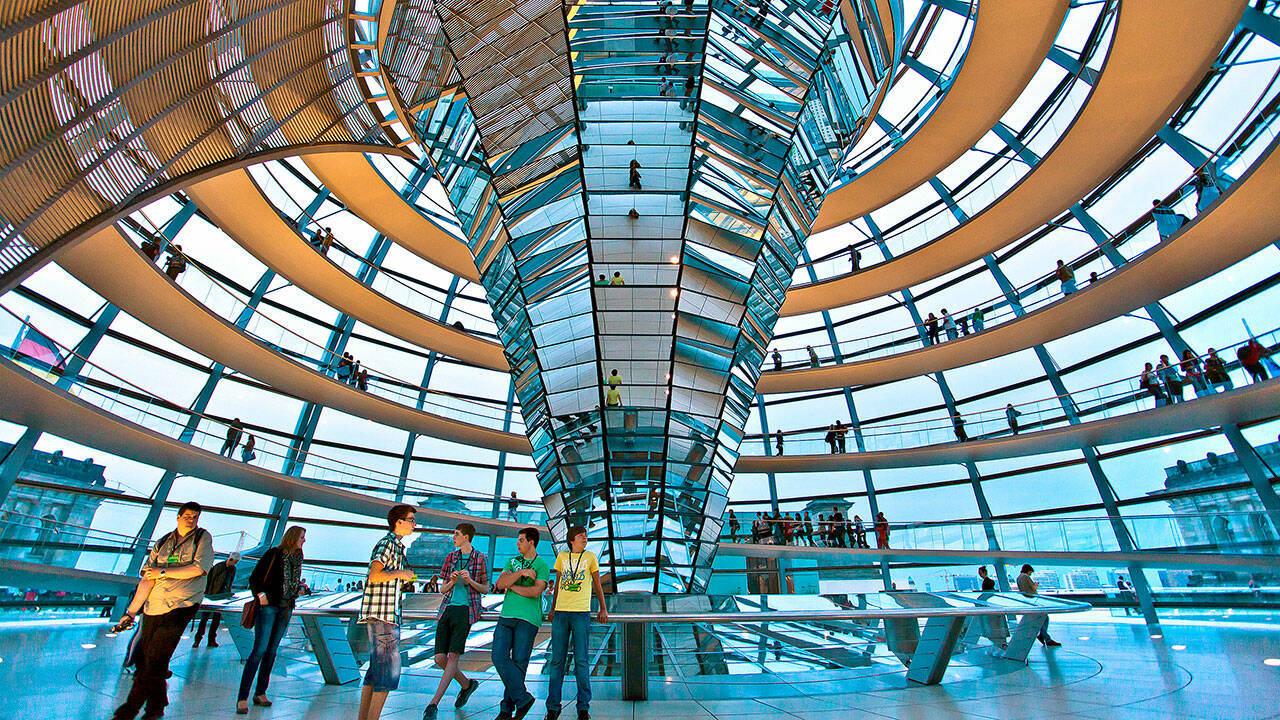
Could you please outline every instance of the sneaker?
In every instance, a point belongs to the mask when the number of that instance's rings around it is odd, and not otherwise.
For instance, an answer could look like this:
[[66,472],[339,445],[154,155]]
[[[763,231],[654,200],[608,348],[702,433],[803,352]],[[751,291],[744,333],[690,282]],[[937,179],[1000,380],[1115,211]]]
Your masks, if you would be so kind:
[[494,720],[513,720],[513,716],[505,711],[501,711]]
[[514,715],[514,720],[522,720],[528,713],[536,703],[536,700],[531,694],[529,699],[524,703],[516,707]]
[[203,638],[200,634],[194,637],[193,647],[199,647],[200,644]]
[[423,720],[433,720],[437,717],[438,707],[434,704],[429,704],[424,710],[423,717],[422,715]]
[[559,715],[559,711],[548,711],[544,719],[545,720],[558,720]]
[[470,696],[479,685],[479,681],[473,678],[467,687],[459,691],[455,701],[455,707],[460,708],[464,706],[468,700]]
[[1060,642],[1051,639],[1045,642],[1045,647],[1059,647],[1062,645]]
[[207,645],[208,648],[215,648],[219,647],[219,643],[211,637],[208,642]]
[[590,716],[589,711],[585,710],[577,710],[577,720],[590,720]]

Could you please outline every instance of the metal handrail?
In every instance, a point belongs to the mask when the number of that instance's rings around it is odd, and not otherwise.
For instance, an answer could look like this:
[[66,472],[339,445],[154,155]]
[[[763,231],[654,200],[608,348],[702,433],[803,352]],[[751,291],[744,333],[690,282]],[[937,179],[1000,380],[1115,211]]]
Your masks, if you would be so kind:
[[[1057,413],[1063,412],[1060,405],[1064,399],[1075,405],[1077,396],[1108,389],[1110,393],[1090,398],[1104,408],[1109,403],[1117,400],[1138,401],[1151,397],[1147,391],[1136,385],[1144,373],[1141,373],[1059,395],[1012,404],[1015,409],[1023,408],[1028,410],[1019,412],[1020,416],[1029,416],[1043,411],[1026,408],[1044,403],[1060,403],[1050,411]],[[868,423],[844,426],[846,431],[860,430],[865,437],[874,438],[911,433],[950,429],[955,426],[949,416],[941,419],[912,421],[897,423]],[[1228,371],[1239,368],[1239,364],[1226,352],[1253,340],[1271,336],[1280,337],[1280,328],[1260,333],[1247,339],[1218,348],[1219,357],[1227,363]],[[959,414],[965,423],[998,422],[1005,417],[1005,409],[1000,407]],[[816,428],[781,433],[785,439],[794,442],[820,439],[830,428]],[[767,445],[777,436],[775,432],[765,435],[756,433],[744,436],[744,445],[758,444]],[[1181,357],[1173,357],[1170,365],[1181,373]],[[1154,381],[1163,385],[1162,379],[1154,369],[1151,374]],[[1201,365],[1209,355],[1194,355]],[[1031,430],[1031,422],[1024,419],[1022,429]],[[1127,384],[1129,388],[1113,392],[1109,389]],[[981,439],[981,435],[975,431],[970,437],[970,441]],[[1079,407],[1074,407],[1077,414],[1087,414]],[[756,453],[743,451],[744,456]]]
[[[1084,516],[1082,517],[1059,517],[996,519],[986,520],[979,519],[926,521],[892,521],[888,524],[891,529],[942,528],[957,526],[994,524],[1020,524],[1070,522],[1109,522],[1113,519],[1106,516]],[[1118,519],[1126,521],[1135,520],[1154,520],[1225,516],[1229,517],[1252,516],[1266,517],[1268,513],[1264,510],[1254,511],[1199,512],[1131,515],[1125,515]],[[847,519],[838,522],[824,519],[822,523],[826,526],[837,524],[844,526],[859,525],[870,528],[875,517],[869,517],[857,523]],[[756,520],[758,515],[767,511],[744,511],[738,518],[739,522]],[[786,516],[805,510],[792,510],[783,512],[784,517],[780,521],[770,517],[760,518],[768,522],[796,522]],[[768,500],[759,501],[768,504]],[[819,522],[815,517],[812,522]]]
[[[84,368],[75,375],[73,386],[122,404],[143,414],[180,427],[182,423],[162,416],[145,407],[130,404],[126,393],[132,392],[147,398],[146,405],[156,404],[163,408],[168,402],[136,384],[100,366],[50,338],[64,355],[64,365],[74,358],[82,362],[85,368],[98,371],[118,384],[124,392],[114,397],[86,382]],[[342,477],[377,484],[389,484],[393,487],[403,479],[399,476],[374,471],[309,451],[307,464],[322,473],[336,474]],[[491,502],[498,500],[507,503],[510,499],[499,495],[427,481],[404,479],[408,491],[448,495],[466,501]],[[255,450],[262,454],[284,459],[288,454],[281,452],[272,453],[269,448],[279,444],[259,434]],[[227,423],[205,413],[197,413],[188,409],[174,406],[172,410],[190,417],[195,416],[218,427],[228,427]],[[21,318],[8,307],[0,305],[0,318],[7,314],[26,327],[39,331],[33,324]],[[195,434],[212,438],[215,443],[222,441],[219,436],[206,430],[196,429]],[[304,477],[300,480],[331,485],[324,477]],[[518,503],[527,504],[531,501],[521,499]],[[194,441],[191,446],[200,447]],[[243,432],[250,433],[247,427]]]
[[[1252,144],[1236,147],[1234,140],[1251,126],[1255,119],[1254,112],[1280,77],[1278,70],[1259,99],[1223,143],[1224,147],[1236,151],[1237,156],[1226,163],[1220,162],[1227,157],[1221,150],[1213,152],[1206,161],[1193,168],[1191,173],[1166,200],[1177,201],[1185,197],[1185,189],[1193,184],[1196,179],[1206,173],[1221,183],[1220,192],[1234,184],[1226,182],[1221,172]],[[775,348],[782,356],[800,353],[811,347],[817,350],[835,348],[835,353],[847,346],[860,346],[870,342],[882,341],[882,345],[868,349],[862,353],[852,352],[840,354],[862,355],[876,349],[911,344],[923,338],[927,323],[923,322],[863,336],[801,347],[771,347],[762,365],[768,372],[771,365],[769,356]],[[974,310],[989,307],[993,314],[984,316],[984,328],[990,328],[1019,318],[1006,294],[960,308],[949,316],[957,323],[968,322]],[[1025,300],[1038,291],[1053,286],[1057,270],[1051,270],[1014,288],[1013,295],[1026,311]],[[1146,211],[1127,226],[1109,236],[1104,243],[1117,247],[1116,241],[1124,236],[1136,236],[1139,230],[1155,224],[1153,211]],[[1144,257],[1146,253],[1140,253],[1121,264],[1102,269],[1096,274],[1099,281],[1112,275]],[[1101,244],[1088,250],[1065,264],[1069,268],[1083,267],[1092,256],[1100,254]],[[1038,305],[1047,305],[1069,296],[1060,289],[1034,302]],[[784,360],[784,370],[809,368],[807,356],[798,360]],[[841,365],[851,361],[846,359],[833,362],[820,361],[820,366]],[[922,347],[932,347],[953,339],[948,336],[935,343],[925,342]],[[959,335],[956,339],[978,334],[979,330],[971,327],[966,334]],[[937,321],[940,336],[947,335],[940,316]],[[1009,309],[996,315],[994,311],[1002,305]],[[1266,140],[1260,134],[1255,140]],[[847,252],[840,249],[835,256]],[[858,363],[867,358],[851,360]],[[1192,222],[1202,216],[1201,211]],[[830,359],[836,360],[834,351]]]
[[[413,406],[421,392],[426,394],[424,412],[462,413],[469,417],[460,419],[484,427],[492,426],[470,419],[477,418],[501,426],[506,419],[497,403],[489,404],[460,397],[422,386],[416,381],[400,378],[385,370],[380,370],[362,362],[362,366],[370,372],[367,393],[402,405]],[[202,298],[197,298],[195,291],[184,288],[204,311],[234,324],[233,320],[225,318],[208,304],[210,292],[217,290],[241,312],[248,310],[252,311],[251,319],[260,320],[284,338],[291,338],[291,342],[318,351],[319,356],[304,358],[316,364],[319,373],[331,378],[342,355],[317,343],[283,324],[264,311],[261,305],[252,308],[233,290],[209,272],[186,251],[178,252],[192,262],[188,265],[210,283]],[[284,347],[283,342],[276,342],[258,333],[260,329],[236,326],[237,331],[274,349]],[[285,358],[302,365],[302,362],[277,349]],[[466,407],[449,406],[449,400]],[[181,288],[181,284],[174,280],[174,284]]]
[[[1093,608],[1089,603],[1043,596],[1028,596],[1016,593],[974,593],[973,600],[995,597],[1015,598],[1028,604],[1021,606],[992,605],[971,607],[850,609],[846,610],[772,610],[752,613],[704,612],[636,613],[610,612],[608,623],[658,623],[691,622],[710,624],[731,624],[816,621],[821,620],[859,620],[893,618],[917,618],[1037,614],[1054,614],[1084,612]],[[294,607],[293,615],[340,617],[357,617],[360,609],[302,607]],[[241,592],[238,597],[221,600],[206,600],[201,606],[206,609],[237,611],[250,599],[248,592]],[[401,617],[405,620],[434,621],[438,610],[402,608]],[[500,617],[500,612],[486,611],[481,613],[481,621],[496,622]],[[928,593],[905,591],[899,594],[923,595]],[[953,596],[964,596],[960,593],[947,593]]]

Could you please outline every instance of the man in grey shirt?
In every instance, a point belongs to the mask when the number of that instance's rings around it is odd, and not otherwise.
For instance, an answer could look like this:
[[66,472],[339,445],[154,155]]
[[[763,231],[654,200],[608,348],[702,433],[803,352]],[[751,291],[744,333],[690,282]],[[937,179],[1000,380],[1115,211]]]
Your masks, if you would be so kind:
[[[1016,582],[1018,590],[1028,597],[1033,597],[1038,595],[1038,583],[1030,577],[1034,569],[1028,564],[1024,564],[1018,577]],[[1048,633],[1048,617],[1046,614],[1045,622],[1040,631],[1038,638],[1045,646],[1052,647],[1059,647],[1061,644],[1050,637]]]
[[162,717],[167,703],[167,680],[170,660],[186,627],[196,615],[204,595],[207,573],[213,564],[214,556],[211,533],[197,526],[202,507],[196,502],[186,502],[179,508],[175,530],[161,537],[149,553],[142,570],[142,580],[118,628],[127,629],[138,611],[143,611],[142,626],[137,639],[136,666],[132,686],[125,701],[114,713],[113,720],[133,720],[145,704],[144,720],[151,720]]

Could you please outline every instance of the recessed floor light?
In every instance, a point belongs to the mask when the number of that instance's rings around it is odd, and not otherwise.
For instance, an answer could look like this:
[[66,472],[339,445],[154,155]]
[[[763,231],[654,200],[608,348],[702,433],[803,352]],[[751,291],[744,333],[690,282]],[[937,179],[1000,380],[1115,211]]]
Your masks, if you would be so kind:
[[1091,637],[1089,636],[1082,636],[1078,637],[1078,640],[1083,641],[1087,641],[1091,639]]
[[85,644],[81,644],[81,648],[84,649],[92,649],[96,648],[96,644],[88,643],[83,643]]
[[1185,650],[1187,646],[1183,645],[1173,645],[1172,644],[1171,649],[1177,651]]
[[1263,661],[1265,665],[1273,667],[1280,667],[1280,658],[1268,658]]
[[1163,634],[1153,634],[1149,636],[1153,639],[1159,639],[1163,638]]

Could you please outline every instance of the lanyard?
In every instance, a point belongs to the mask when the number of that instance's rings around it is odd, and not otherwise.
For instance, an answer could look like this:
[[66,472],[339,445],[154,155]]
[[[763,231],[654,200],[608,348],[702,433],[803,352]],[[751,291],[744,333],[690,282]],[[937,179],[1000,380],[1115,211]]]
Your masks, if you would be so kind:
[[[585,550],[579,554],[577,563],[571,564],[569,567],[569,578],[577,578],[578,571],[586,551]],[[572,552],[569,555],[569,559],[572,563]]]
[[180,551],[189,539],[196,538],[196,547],[198,551],[198,534],[201,528],[195,528],[185,536],[179,536],[176,531],[173,531],[158,543],[157,549],[163,546],[164,542],[171,537],[177,540],[177,544],[171,548],[165,562],[170,563],[179,562],[180,555]]

